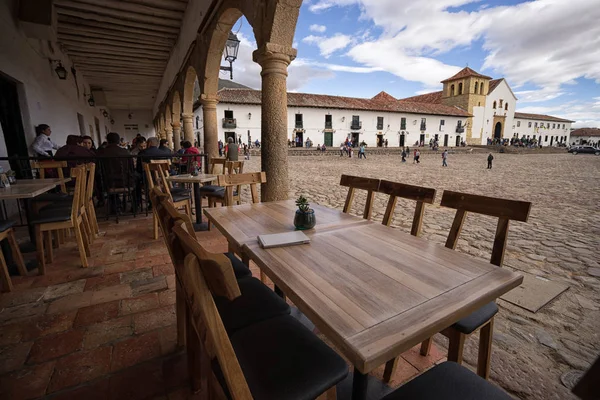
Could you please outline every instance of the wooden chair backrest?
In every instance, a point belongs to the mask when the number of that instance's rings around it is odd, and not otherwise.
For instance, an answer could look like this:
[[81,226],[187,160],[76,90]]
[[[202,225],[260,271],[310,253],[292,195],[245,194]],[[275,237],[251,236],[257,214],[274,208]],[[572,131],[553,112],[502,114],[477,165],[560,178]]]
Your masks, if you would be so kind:
[[387,226],[391,224],[398,197],[416,201],[416,206],[411,229],[411,234],[415,236],[419,236],[421,230],[425,203],[432,204],[435,198],[436,190],[434,189],[383,180],[381,181],[377,192],[390,195],[382,223]]
[[[209,166],[210,174],[225,174],[226,172],[226,159],[224,158],[211,158],[209,162]],[[220,171],[217,170],[219,166],[222,166],[222,170]]]
[[[45,179],[45,169],[56,169],[60,179],[64,179],[64,175],[63,168],[66,168],[68,165],[66,161],[31,161],[31,169],[38,169],[39,179]],[[67,193],[66,185],[65,182],[61,182],[60,185],[62,193]]]
[[156,162],[144,163],[143,167],[146,174],[148,189],[151,190],[156,186],[159,187],[171,198],[171,188],[168,181],[166,179],[169,173],[169,163],[164,160],[154,160],[157,161],[162,161],[160,162]]
[[[188,250],[182,266],[178,266],[181,279],[181,284],[187,304],[187,312],[196,334],[195,338],[188,338],[188,340],[200,340],[203,349],[207,349],[218,361],[226,384],[232,399],[252,400],[253,398],[242,370],[213,299],[215,292],[210,289],[210,279],[206,273],[206,264],[218,265],[219,261],[211,257],[200,259],[193,252]],[[183,242],[195,242],[194,238],[189,240],[187,232],[178,225],[174,229],[174,234]]]
[[266,172],[255,172],[253,173],[247,173],[223,175],[219,175],[217,178],[218,185],[225,187],[225,205],[233,205],[233,187],[237,185],[238,196],[240,196],[241,185],[250,185],[252,201],[255,204],[260,202],[257,189],[257,184],[266,183]]
[[85,189],[87,180],[86,177],[86,169],[84,165],[79,165],[79,166],[72,168],[70,174],[71,174],[71,178],[75,180],[75,183],[73,195],[73,199],[71,211],[71,216],[73,223],[76,219],[81,213],[85,203]]
[[370,220],[372,212],[372,208],[374,199],[374,193],[379,189],[380,179],[351,176],[349,175],[341,175],[340,185],[348,187],[349,189],[343,210],[344,213],[349,213],[351,209],[354,196],[355,189],[367,190],[367,197],[363,214],[363,218]]
[[228,174],[235,174],[233,173],[239,174],[243,173],[244,161],[226,161],[225,166],[225,173]]
[[514,220],[523,222],[527,222],[531,206],[530,202],[510,200],[450,191],[444,191],[441,202],[441,206],[456,209],[457,211],[446,242],[446,247],[455,249],[467,212],[471,212],[499,218],[492,250],[491,263],[498,266],[502,265],[506,244],[510,220]]
[[95,163],[88,163],[84,165],[87,174],[87,178],[85,194],[85,204],[88,204],[93,198],[93,194],[95,179],[95,173],[96,167]]

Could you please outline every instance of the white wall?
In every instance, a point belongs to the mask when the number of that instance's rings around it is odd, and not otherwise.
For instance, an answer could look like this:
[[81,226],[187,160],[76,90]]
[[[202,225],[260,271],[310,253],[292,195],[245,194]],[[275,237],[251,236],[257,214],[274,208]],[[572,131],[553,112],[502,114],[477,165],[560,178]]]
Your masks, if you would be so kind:
[[[562,138],[562,142],[570,143],[570,139],[571,123],[561,123],[537,119],[525,119],[515,118],[513,130],[513,135],[517,135],[519,139],[523,136],[532,138],[535,136],[543,146],[550,146],[550,142],[552,141],[552,146],[556,146],[558,136],[558,143],[560,143]],[[554,137],[553,141],[550,137]]]
[[[98,117],[100,124],[100,131],[103,135],[105,118],[100,114],[99,107],[90,107],[83,95],[85,87],[86,94],[91,91],[80,70],[77,78],[79,89],[79,98],[70,69],[72,65],[68,57],[60,52],[57,43],[52,43],[56,53],[52,54],[46,41],[26,38],[22,33],[14,17],[15,0],[0,0],[0,72],[19,83],[19,92],[24,130],[29,145],[35,137],[34,126],[43,123],[50,125],[52,130],[52,140],[59,144],[65,143],[68,134],[80,134],[77,112],[83,115],[87,133],[89,134],[89,124],[95,129],[94,116]],[[59,80],[54,70],[56,66],[49,63],[49,58],[62,60],[63,65],[69,73],[67,80]]]
[[[353,130],[350,129],[353,115],[358,115],[362,124],[359,140],[364,141],[371,147],[376,147],[378,133],[384,134],[383,138],[388,140],[388,147],[399,147],[401,117],[406,118],[405,141],[405,146],[412,146],[420,137],[420,126],[421,118],[426,118],[425,140],[426,144],[438,134],[440,147],[444,145],[444,135],[448,133],[448,146],[453,147],[456,143],[456,128],[458,120],[462,120],[463,126],[467,117],[460,117],[367,111],[300,107],[288,107],[288,138],[293,141],[295,137],[295,113],[303,114],[303,140],[310,138],[314,146],[325,143],[325,114],[332,114],[333,146],[338,147]],[[235,132],[237,137],[241,135],[243,144],[247,142],[249,130],[252,142],[256,140],[262,141],[261,134],[261,110],[260,105],[248,105],[217,103],[217,116],[219,135],[219,139],[225,141],[225,132]],[[226,129],[221,126],[225,110],[233,110],[237,125],[236,129]],[[202,107],[195,110],[194,125],[196,116],[200,116],[200,127],[197,131],[203,133],[202,114]],[[384,117],[383,130],[377,130],[377,117]],[[445,125],[440,129],[440,120],[445,120]]]
[[[110,117],[114,120],[114,124],[109,125],[110,132],[116,132],[127,141],[131,141],[138,133],[147,138],[154,136],[156,136],[152,115],[152,110],[148,109],[149,110],[114,110],[114,109],[110,111]],[[137,130],[131,129],[135,125],[137,125]],[[130,120],[128,115],[131,114],[132,118]]]
[[569,140],[568,144],[582,144],[583,141],[587,142],[585,143],[587,144],[591,143],[597,146],[598,143],[600,143],[600,135],[594,136],[589,135],[587,136],[582,136],[570,137],[570,142]]
[[[477,111],[474,110],[474,114],[477,119],[474,123],[473,127],[477,129],[477,133],[481,132],[481,144],[487,144],[487,138],[494,138],[494,116],[505,116],[503,131],[503,138],[508,138],[512,137],[512,129],[517,100],[505,80],[502,80],[494,90],[487,95],[485,107],[483,115],[481,114],[480,107],[476,107]],[[505,106],[508,102],[508,110],[505,110]],[[502,107],[500,107],[500,100],[502,100]],[[493,107],[496,101],[496,108]]]

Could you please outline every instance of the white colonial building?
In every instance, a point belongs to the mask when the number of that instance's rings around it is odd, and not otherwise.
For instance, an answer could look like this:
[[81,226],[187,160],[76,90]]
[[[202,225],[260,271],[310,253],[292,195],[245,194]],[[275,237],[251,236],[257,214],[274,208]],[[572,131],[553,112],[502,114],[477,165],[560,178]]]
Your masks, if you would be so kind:
[[570,144],[575,145],[591,145],[596,147],[600,147],[600,128],[582,128],[571,131],[570,136]]
[[[288,138],[297,146],[302,146],[309,138],[315,146],[319,144],[338,147],[347,137],[356,143],[366,142],[368,146],[382,146],[387,141],[389,146],[413,146],[416,142],[428,144],[430,140],[437,140],[440,146],[459,146],[462,141],[470,144],[485,145],[491,138],[508,139],[515,136],[539,139],[543,145],[552,146],[569,141],[569,133],[572,121],[544,115],[516,113],[517,99],[504,78],[495,79],[478,73],[467,67],[452,77],[443,81],[442,91],[401,99],[396,99],[383,91],[371,99],[297,93],[288,93]],[[261,92],[247,88],[225,87],[218,91],[219,138],[225,142],[229,136],[243,143],[261,141]],[[198,107],[195,111],[195,127],[202,143],[202,112]]]

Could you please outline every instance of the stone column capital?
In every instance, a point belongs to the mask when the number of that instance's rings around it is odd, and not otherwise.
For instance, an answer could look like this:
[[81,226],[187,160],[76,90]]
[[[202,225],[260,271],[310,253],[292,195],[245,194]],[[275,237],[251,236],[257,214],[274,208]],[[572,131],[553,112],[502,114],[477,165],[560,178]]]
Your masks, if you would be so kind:
[[187,120],[192,121],[194,116],[194,114],[192,113],[182,113],[181,115],[184,122]]
[[215,96],[211,96],[206,94],[201,94],[199,99],[204,109],[216,109],[216,105],[218,104],[218,100]]
[[266,63],[285,63],[285,69],[290,62],[296,58],[297,50],[289,46],[286,46],[274,43],[265,43],[253,52],[253,61],[259,63],[264,69]]
[[171,123],[171,127],[174,129],[180,128],[181,127],[181,123],[179,121],[175,121]]
[[166,129],[164,129],[167,134],[171,133],[171,135],[173,131],[173,127],[169,125],[168,125],[164,128]]

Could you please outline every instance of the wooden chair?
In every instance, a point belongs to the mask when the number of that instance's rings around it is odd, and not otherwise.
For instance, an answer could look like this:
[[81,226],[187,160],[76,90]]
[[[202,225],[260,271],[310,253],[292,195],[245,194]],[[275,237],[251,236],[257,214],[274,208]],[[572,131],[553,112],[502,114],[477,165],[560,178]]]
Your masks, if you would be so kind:
[[[39,179],[45,179],[46,175],[46,169],[56,169],[60,179],[64,179],[64,175],[63,168],[67,168],[68,165],[66,161],[49,161],[31,161],[31,168],[38,170]],[[65,182],[61,182],[60,186],[61,188],[61,192],[66,194],[67,190]]]
[[99,233],[99,228],[93,200],[93,192],[95,187],[96,165],[95,163],[86,163],[85,166],[87,175],[87,179],[85,195],[85,205],[87,217],[89,219],[90,229],[93,237]]
[[421,231],[423,216],[425,207],[425,203],[432,205],[437,191],[434,189],[383,180],[381,180],[378,190],[378,192],[390,195],[382,223],[389,227],[393,219],[395,209],[398,197],[416,201],[416,206],[411,229],[411,235],[415,236],[419,236]]
[[375,194],[379,187],[380,181],[379,179],[359,177],[346,175],[341,175],[340,185],[348,187],[349,189],[343,210],[344,213],[349,213],[351,209],[354,196],[355,189],[367,190],[367,197],[363,214],[364,219],[370,220],[372,212],[372,208]]
[[[441,206],[456,209],[457,211],[446,242],[446,248],[455,249],[467,212],[477,213],[499,218],[495,234],[490,263],[501,267],[504,256],[510,220],[527,222],[531,206],[531,202],[509,200],[450,191],[444,191],[441,202]],[[441,332],[441,333],[449,338],[448,361],[462,363],[464,342],[467,337],[476,330],[480,331],[478,355],[477,374],[485,379],[489,378],[493,327],[493,319],[498,310],[497,305],[493,302],[488,304]],[[423,356],[428,354],[431,347],[432,337],[422,343],[420,352]]]
[[[185,256],[183,265],[176,265],[187,304],[187,343],[190,375],[194,384],[208,390],[207,396],[211,398],[226,398],[223,392],[228,392],[231,399],[327,399],[332,400],[336,398],[336,386],[347,374],[347,365],[338,355],[293,317],[285,315],[258,322],[238,331],[230,338],[213,296],[218,296],[231,304],[243,295],[227,258],[202,251],[195,238],[186,231],[181,221],[173,227],[173,232]],[[219,383],[213,370],[212,365],[218,365],[224,387]],[[298,363],[304,368],[297,368]]]
[[[17,242],[15,238],[13,228],[14,222],[10,221],[0,221],[0,242],[6,239],[8,240],[12,252],[13,258],[17,266],[19,272],[21,276],[26,276],[28,275],[24,261]],[[1,249],[0,251],[0,278],[1,288],[3,292],[8,292],[12,291],[13,287],[9,273],[7,264]]]
[[88,267],[88,263],[87,258],[90,254],[89,247],[89,240],[84,223],[84,218],[87,218],[85,206],[86,167],[81,165],[71,170],[71,177],[75,180],[75,184],[72,204],[70,208],[51,208],[39,210],[40,212],[32,221],[35,226],[39,267],[41,275],[45,274],[46,262],[46,252],[47,250],[49,263],[53,262],[52,245],[52,232],[55,231],[73,228],[76,238],[82,264],[83,267]]
[[[266,183],[266,172],[256,172],[252,173],[244,173],[238,174],[220,175],[216,178],[219,186],[225,187],[225,193],[222,204],[225,206],[233,205],[236,200],[238,205],[241,204],[241,187],[244,185],[249,185],[251,193],[252,203],[256,204],[260,202],[257,189],[257,184]],[[234,186],[236,189],[238,193],[234,194]]]
[[[161,188],[164,193],[170,198],[176,208],[183,208],[188,215],[191,215],[190,191],[185,192],[171,193],[172,185],[166,180],[170,163],[168,160],[153,160],[148,163],[144,163],[143,167],[145,171],[147,180],[148,190],[152,191],[155,186]],[[154,240],[158,239],[158,235],[159,227],[157,214],[153,210],[153,224]]]

